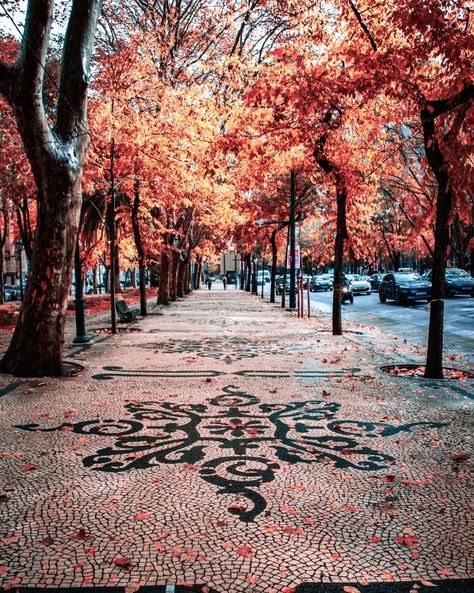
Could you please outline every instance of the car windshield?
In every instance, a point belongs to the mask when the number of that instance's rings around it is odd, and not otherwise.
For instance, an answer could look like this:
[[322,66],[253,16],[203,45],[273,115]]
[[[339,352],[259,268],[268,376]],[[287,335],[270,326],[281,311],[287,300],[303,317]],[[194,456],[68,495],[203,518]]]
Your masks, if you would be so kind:
[[469,275],[465,270],[459,269],[446,269],[446,276],[453,277],[469,277]]
[[398,281],[402,282],[406,281],[410,282],[414,281],[421,280],[421,277],[416,273],[396,273],[398,274],[394,274],[395,280]]
[[351,275],[346,275],[346,278],[351,281],[364,281],[365,279],[363,276],[355,274]]

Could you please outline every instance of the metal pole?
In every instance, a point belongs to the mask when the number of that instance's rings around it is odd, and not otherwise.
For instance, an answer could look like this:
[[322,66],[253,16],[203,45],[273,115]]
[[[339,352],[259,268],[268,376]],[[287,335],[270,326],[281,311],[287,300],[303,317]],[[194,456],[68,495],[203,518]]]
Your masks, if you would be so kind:
[[264,296],[264,291],[265,279],[264,275],[265,265],[265,258],[263,258],[262,261],[262,284],[261,297],[263,300]]
[[90,337],[86,335],[85,318],[83,291],[83,284],[80,253],[79,238],[77,238],[74,258],[75,290],[75,310],[76,332],[76,336],[73,341],[73,343],[86,343],[90,341]]
[[23,281],[22,276],[22,252],[20,248],[19,253],[19,266],[20,286],[20,299],[22,303],[24,299]]
[[309,318],[311,317],[310,300],[310,284],[309,277],[306,284],[307,296],[308,315],[308,319]]
[[295,250],[295,213],[296,191],[296,183],[294,170],[291,171],[290,186],[290,215],[289,219],[290,235],[290,286],[289,305],[289,309],[296,309],[296,283]]
[[109,224],[110,248],[110,275],[111,313],[111,330],[112,334],[117,334],[117,328],[115,304],[116,299],[115,284],[115,257],[116,253],[115,220],[115,189],[114,166],[114,160],[115,144],[113,136],[111,142],[111,153],[110,157],[111,161],[111,169],[110,167],[111,179],[110,192],[111,196]]
[[237,291],[238,287],[238,282],[237,263],[237,253],[235,253],[234,256],[234,265],[235,283],[235,288]]
[[300,279],[298,276],[297,283],[297,317],[300,318],[301,316],[301,311],[300,284]]

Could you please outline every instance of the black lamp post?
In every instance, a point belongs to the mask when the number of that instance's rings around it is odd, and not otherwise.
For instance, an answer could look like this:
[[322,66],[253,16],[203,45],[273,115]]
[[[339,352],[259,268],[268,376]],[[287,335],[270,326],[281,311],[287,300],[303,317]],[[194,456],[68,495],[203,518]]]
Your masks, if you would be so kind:
[[20,292],[20,298],[21,302],[23,302],[24,296],[23,284],[23,280],[22,275],[23,275],[22,264],[22,252],[24,248],[24,243],[20,240],[19,239],[16,243],[16,247],[18,260],[19,264],[19,270]]
[[75,309],[76,331],[76,335],[72,343],[86,343],[90,341],[90,337],[86,335],[84,302],[83,293],[83,287],[82,268],[80,254],[79,239],[77,239],[74,257],[75,292]]
[[295,249],[296,238],[295,237],[295,214],[296,192],[296,183],[294,170],[291,171],[290,188],[290,201],[289,234],[290,240],[289,244],[290,254],[290,286],[289,305],[289,309],[292,310],[296,308],[296,282]]

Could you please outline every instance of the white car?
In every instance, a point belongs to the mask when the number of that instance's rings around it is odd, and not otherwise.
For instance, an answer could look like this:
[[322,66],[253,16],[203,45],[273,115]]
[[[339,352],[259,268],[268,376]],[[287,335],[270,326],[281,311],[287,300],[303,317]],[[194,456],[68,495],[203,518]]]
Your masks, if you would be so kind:
[[372,290],[371,284],[366,277],[356,274],[346,274],[345,277],[349,282],[353,294],[367,294],[367,295],[371,294]]

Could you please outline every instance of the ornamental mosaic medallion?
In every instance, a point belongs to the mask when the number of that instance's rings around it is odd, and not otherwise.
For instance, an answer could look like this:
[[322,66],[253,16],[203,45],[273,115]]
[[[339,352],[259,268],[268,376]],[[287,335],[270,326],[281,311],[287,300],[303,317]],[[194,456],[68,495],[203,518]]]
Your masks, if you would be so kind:
[[276,355],[285,354],[296,350],[295,345],[281,345],[276,339],[266,340],[252,340],[245,338],[230,336],[218,336],[214,337],[202,337],[198,339],[172,340],[154,343],[137,344],[141,348],[152,349],[159,353],[172,354],[192,354],[200,358],[209,358],[231,364],[235,361],[254,358],[260,355]]
[[422,427],[438,428],[444,424],[428,422],[419,422],[396,426],[386,423],[341,419],[337,417],[341,405],[334,402],[312,400],[279,404],[264,404],[255,396],[240,390],[235,385],[227,385],[218,396],[211,398],[204,404],[182,404],[165,402],[128,400],[124,407],[127,415],[124,419],[87,420],[75,423],[66,422],[53,428],[43,428],[36,424],[20,425],[16,428],[35,432],[70,431],[74,433],[110,437],[112,444],[82,459],[83,465],[90,470],[115,473],[143,470],[165,464],[186,464],[196,470],[200,478],[216,487],[216,494],[238,494],[242,504],[229,506],[228,511],[244,522],[251,522],[267,508],[266,499],[259,490],[261,485],[273,481],[283,461],[298,464],[327,464],[335,468],[374,471],[385,469],[393,463],[394,457],[377,450],[377,440]]

